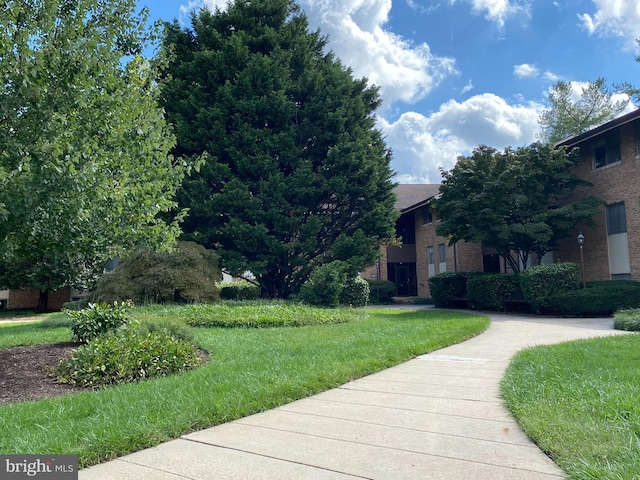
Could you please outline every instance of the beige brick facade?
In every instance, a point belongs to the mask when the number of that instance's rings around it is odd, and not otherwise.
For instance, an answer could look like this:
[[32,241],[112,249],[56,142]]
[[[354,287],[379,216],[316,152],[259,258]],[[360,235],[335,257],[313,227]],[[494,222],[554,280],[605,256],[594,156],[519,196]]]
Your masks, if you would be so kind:
[[[634,280],[640,280],[640,109],[560,144],[570,148],[580,147],[582,161],[575,169],[576,175],[592,183],[591,187],[581,187],[571,200],[594,195],[609,205],[624,203],[630,267],[630,277]],[[396,281],[389,269],[406,262],[414,262],[417,287],[415,294],[420,297],[430,297],[428,282],[430,271],[434,274],[443,271],[484,271],[484,259],[491,256],[491,252],[479,245],[460,242],[454,246],[449,246],[445,238],[436,235],[436,211],[428,210],[430,203],[438,193],[439,185],[398,185],[395,190],[398,197],[397,207],[401,213],[399,225],[411,215],[415,220],[415,243],[403,246],[403,252],[396,249],[384,249],[380,264],[363,273],[363,278],[378,278]],[[581,257],[577,237],[581,231],[585,238],[583,250],[585,281],[612,279],[609,260],[611,240],[607,230],[606,209],[603,205],[592,226],[576,225],[574,235],[559,242],[559,249],[553,253],[553,262],[569,261],[581,264]],[[619,160],[596,167],[595,157],[602,159],[602,155],[617,155],[619,143]],[[505,272],[504,261],[500,258],[498,269]],[[429,251],[431,247],[433,252],[433,264],[429,263]],[[443,262],[439,255],[443,247],[445,253]],[[600,146],[599,156],[594,151]]]
[[[638,152],[640,125],[640,109],[584,134],[560,143],[569,147],[580,147],[581,161],[574,171],[581,178],[590,182],[593,186],[581,188],[574,198],[581,198],[592,195],[602,200],[608,205],[624,202],[629,254],[631,279],[640,281],[640,156]],[[556,261],[566,261],[581,262],[577,236],[580,231],[584,233],[585,243],[583,248],[585,280],[611,280],[609,257],[609,244],[605,207],[601,207],[599,214],[594,218],[595,226],[577,225],[574,236],[563,240],[556,255]],[[606,137],[612,137],[619,140],[620,161],[598,168],[594,168],[594,148]]]

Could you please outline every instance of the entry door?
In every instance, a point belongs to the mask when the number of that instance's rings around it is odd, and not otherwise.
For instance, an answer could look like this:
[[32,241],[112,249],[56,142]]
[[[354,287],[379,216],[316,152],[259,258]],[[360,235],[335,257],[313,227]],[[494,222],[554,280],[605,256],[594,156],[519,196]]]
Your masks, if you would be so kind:
[[408,296],[410,291],[410,278],[409,269],[407,265],[396,265],[396,276],[397,296]]

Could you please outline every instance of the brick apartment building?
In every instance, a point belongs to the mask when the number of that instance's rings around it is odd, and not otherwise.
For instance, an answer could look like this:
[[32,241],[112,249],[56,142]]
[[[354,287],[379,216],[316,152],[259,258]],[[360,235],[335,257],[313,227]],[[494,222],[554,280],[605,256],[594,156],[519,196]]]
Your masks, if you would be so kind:
[[[640,109],[579,135],[565,140],[557,144],[568,148],[580,148],[581,161],[575,169],[577,175],[594,185],[576,191],[575,199],[591,195],[598,197],[607,204],[594,219],[594,226],[576,225],[574,235],[559,242],[559,249],[546,255],[541,263],[569,261],[581,264],[581,257],[577,237],[581,231],[585,238],[583,249],[585,280],[633,279],[640,280]],[[430,297],[427,278],[437,273],[448,271],[468,271],[509,272],[505,262],[492,250],[477,244],[460,242],[450,247],[445,238],[435,234],[436,212],[429,206],[439,193],[439,185],[398,185],[395,190],[397,197],[396,205],[401,215],[396,224],[397,235],[402,238],[402,247],[385,247],[380,263],[362,273],[363,278],[371,279],[378,278],[395,282],[398,296]]]

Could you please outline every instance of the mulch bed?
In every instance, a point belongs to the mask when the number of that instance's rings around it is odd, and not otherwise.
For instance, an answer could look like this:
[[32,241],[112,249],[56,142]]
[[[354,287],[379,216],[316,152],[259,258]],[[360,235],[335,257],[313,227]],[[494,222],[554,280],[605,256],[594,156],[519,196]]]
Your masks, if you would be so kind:
[[83,390],[82,388],[59,383],[49,374],[50,370],[58,365],[63,359],[68,358],[78,345],[74,343],[58,343],[54,344],[38,345],[0,349],[0,404],[13,403],[42,399]]

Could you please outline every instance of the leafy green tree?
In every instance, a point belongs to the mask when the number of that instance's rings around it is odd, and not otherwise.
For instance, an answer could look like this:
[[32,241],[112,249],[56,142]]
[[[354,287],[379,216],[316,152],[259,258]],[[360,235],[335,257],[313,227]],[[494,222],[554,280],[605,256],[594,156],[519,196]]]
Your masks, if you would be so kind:
[[147,249],[142,249],[119,260],[116,269],[112,272],[102,275],[90,297],[91,301],[111,303],[121,301],[132,300],[135,304],[166,303],[187,303],[191,302],[208,303],[219,301],[220,297],[216,283],[223,279],[218,266],[218,258],[215,253],[194,242],[179,242],[171,252],[154,252]]
[[628,101],[620,100],[614,101],[613,96],[617,92],[610,89],[606,86],[606,80],[602,77],[582,88],[582,92],[578,99],[574,99],[574,94],[571,82],[559,81],[555,84],[548,97],[551,106],[543,112],[539,121],[542,128],[541,137],[544,141],[554,144],[565,138],[581,134],[590,129],[613,119],[627,107]]
[[327,41],[317,32],[309,33],[307,20],[291,0],[237,0],[224,11],[201,11],[193,15],[190,28],[181,28],[177,22],[167,25],[164,46],[173,56],[166,73],[162,98],[169,121],[175,125],[177,140],[175,155],[187,158],[207,156],[200,172],[184,182],[178,201],[191,212],[183,226],[188,238],[214,249],[220,254],[223,268],[235,276],[249,270],[256,276],[264,297],[286,298],[300,289],[314,267],[336,260],[347,261],[354,273],[375,262],[382,240],[393,237],[396,215],[390,166],[391,155],[375,125],[374,113],[380,104],[378,89],[368,86],[366,78],[358,80],[329,53],[323,53]]
[[577,187],[591,185],[569,171],[580,159],[577,148],[568,153],[563,149],[555,149],[549,144],[535,143],[527,147],[522,147],[515,150],[508,148],[501,152],[486,146],[478,146],[469,157],[460,157],[452,170],[442,172],[443,181],[435,210],[440,221],[437,227],[438,234],[449,238],[451,245],[461,240],[477,243],[496,249],[514,271],[521,271],[520,265],[526,267],[532,253],[537,255],[538,261],[546,253],[556,248],[557,241],[570,235],[577,224],[585,221],[588,225],[602,203],[593,196],[577,201],[568,201],[568,197]]
[[29,287],[41,291],[40,308],[46,308],[47,292],[68,286],[82,287],[89,284],[106,260],[135,245],[144,244],[155,246],[174,243],[180,230],[174,218],[168,223],[158,219],[158,213],[170,211],[175,205],[173,198],[186,169],[175,164],[169,153],[175,142],[157,102],[158,87],[152,67],[140,55],[154,34],[146,27],[146,12],[135,13],[135,0],[7,0],[0,10],[0,259],[0,287],[16,288]]

